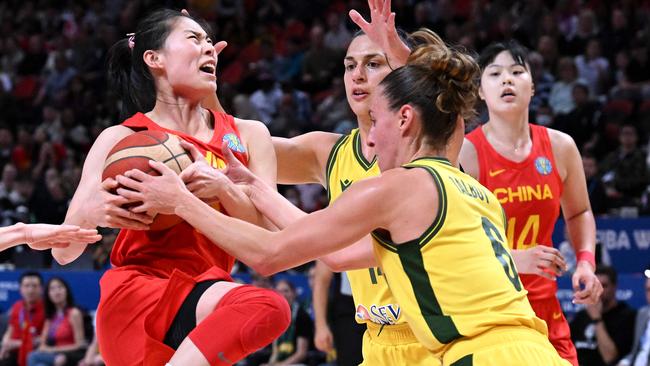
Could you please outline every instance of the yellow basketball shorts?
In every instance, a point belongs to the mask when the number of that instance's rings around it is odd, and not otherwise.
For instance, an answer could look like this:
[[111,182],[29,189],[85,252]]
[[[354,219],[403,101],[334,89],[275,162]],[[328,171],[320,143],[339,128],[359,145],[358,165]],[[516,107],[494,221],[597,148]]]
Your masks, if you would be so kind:
[[387,325],[382,328],[381,326],[373,323],[367,323],[367,329],[364,334],[362,350],[363,356],[363,363],[359,366],[394,366],[398,365],[421,366],[437,366],[441,365],[441,361],[433,355],[433,353],[421,344],[417,339],[407,324]]
[[442,366],[519,366],[523,365],[530,366],[571,366],[571,363],[561,358],[543,333],[526,327],[512,326],[502,326],[490,330],[475,337],[462,339],[452,343],[442,356]]

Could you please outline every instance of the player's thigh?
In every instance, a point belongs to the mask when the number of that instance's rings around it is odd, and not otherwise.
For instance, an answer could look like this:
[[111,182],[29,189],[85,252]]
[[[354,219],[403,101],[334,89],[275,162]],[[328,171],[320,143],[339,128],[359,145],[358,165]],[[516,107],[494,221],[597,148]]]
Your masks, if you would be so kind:
[[211,285],[208,289],[204,291],[199,300],[196,307],[196,323],[198,324],[214,311],[219,302],[223,297],[226,294],[231,290],[242,285],[238,283],[225,281],[218,281]]

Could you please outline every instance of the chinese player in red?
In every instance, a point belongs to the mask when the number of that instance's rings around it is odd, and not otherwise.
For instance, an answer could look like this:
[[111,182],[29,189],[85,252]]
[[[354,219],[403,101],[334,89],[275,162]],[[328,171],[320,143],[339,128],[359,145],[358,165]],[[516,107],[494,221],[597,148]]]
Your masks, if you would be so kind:
[[[238,159],[260,174],[270,184],[275,185],[276,163],[268,131],[260,122],[237,119],[202,107],[201,102],[215,94],[217,54],[225,45],[225,41],[213,45],[204,27],[185,13],[163,9],[150,14],[140,22],[134,34],[116,43],[110,51],[109,78],[115,90],[122,98],[128,119],[121,124],[104,130],[94,143],[85,161],[81,180],[70,205],[65,222],[88,228],[98,226],[122,228],[111,254],[112,268],[100,279],[101,297],[97,317],[99,347],[107,365],[230,365],[269,343],[283,332],[289,324],[290,314],[286,300],[272,291],[234,283],[229,275],[234,259],[184,221],[168,230],[146,231],[152,220],[148,214],[133,214],[120,206],[130,201],[110,192],[119,185],[112,179],[101,181],[102,169],[108,152],[122,138],[140,130],[156,130],[174,134],[189,143],[195,162],[182,172],[182,177],[190,190],[198,197],[207,201],[218,199],[220,206],[231,215],[256,223],[264,223],[246,195],[235,189],[207,189],[204,183],[216,167],[223,167],[222,143],[236,152]],[[58,263],[69,263],[83,252],[83,246],[52,250]]]
[[480,56],[479,61],[482,71],[479,95],[488,105],[489,121],[467,135],[461,154],[460,164],[468,174],[472,175],[495,194],[504,208],[508,221],[507,234],[510,247],[530,302],[538,317],[545,320],[549,329],[549,339],[562,357],[578,366],[576,350],[571,341],[569,327],[556,296],[557,286],[554,278],[566,269],[564,259],[553,246],[551,236],[561,208],[577,257],[577,267],[572,279],[575,303],[590,304],[595,303],[603,290],[594,273],[595,223],[589,202],[580,154],[572,138],[561,132],[532,124],[528,122],[529,105],[534,89],[525,49],[514,42],[489,45]]

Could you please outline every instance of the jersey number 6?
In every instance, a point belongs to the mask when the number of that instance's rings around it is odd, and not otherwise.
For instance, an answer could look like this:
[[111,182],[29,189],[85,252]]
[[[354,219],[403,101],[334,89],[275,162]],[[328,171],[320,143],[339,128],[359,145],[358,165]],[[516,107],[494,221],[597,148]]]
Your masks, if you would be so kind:
[[521,291],[522,287],[518,274],[515,268],[513,260],[503,243],[503,239],[498,230],[488,218],[482,216],[482,226],[487,236],[491,242],[492,247],[497,258],[502,265],[506,275],[517,291]]

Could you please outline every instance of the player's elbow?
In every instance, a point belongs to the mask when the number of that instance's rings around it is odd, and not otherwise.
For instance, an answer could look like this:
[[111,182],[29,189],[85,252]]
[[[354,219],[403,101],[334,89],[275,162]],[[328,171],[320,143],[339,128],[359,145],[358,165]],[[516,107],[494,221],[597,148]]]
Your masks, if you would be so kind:
[[286,255],[286,253],[283,255],[279,245],[275,245],[271,239],[265,246],[263,249],[251,254],[248,265],[261,275],[266,277],[286,269],[283,263],[283,259]]
[[262,260],[250,265],[249,266],[254,269],[257,273],[264,277],[267,277],[275,274],[281,271],[278,266],[273,263],[269,261],[264,261]]
[[52,248],[52,255],[53,257],[59,265],[66,265],[74,261],[78,256],[72,255],[72,253],[67,252],[64,250],[54,248],[53,250]]
[[57,256],[55,256],[53,255],[54,258],[59,265],[66,265],[74,261],[74,259]]
[[347,270],[346,265],[347,264],[335,258],[330,258],[329,256],[325,256],[320,258],[321,262],[331,271],[334,272],[343,272]]

